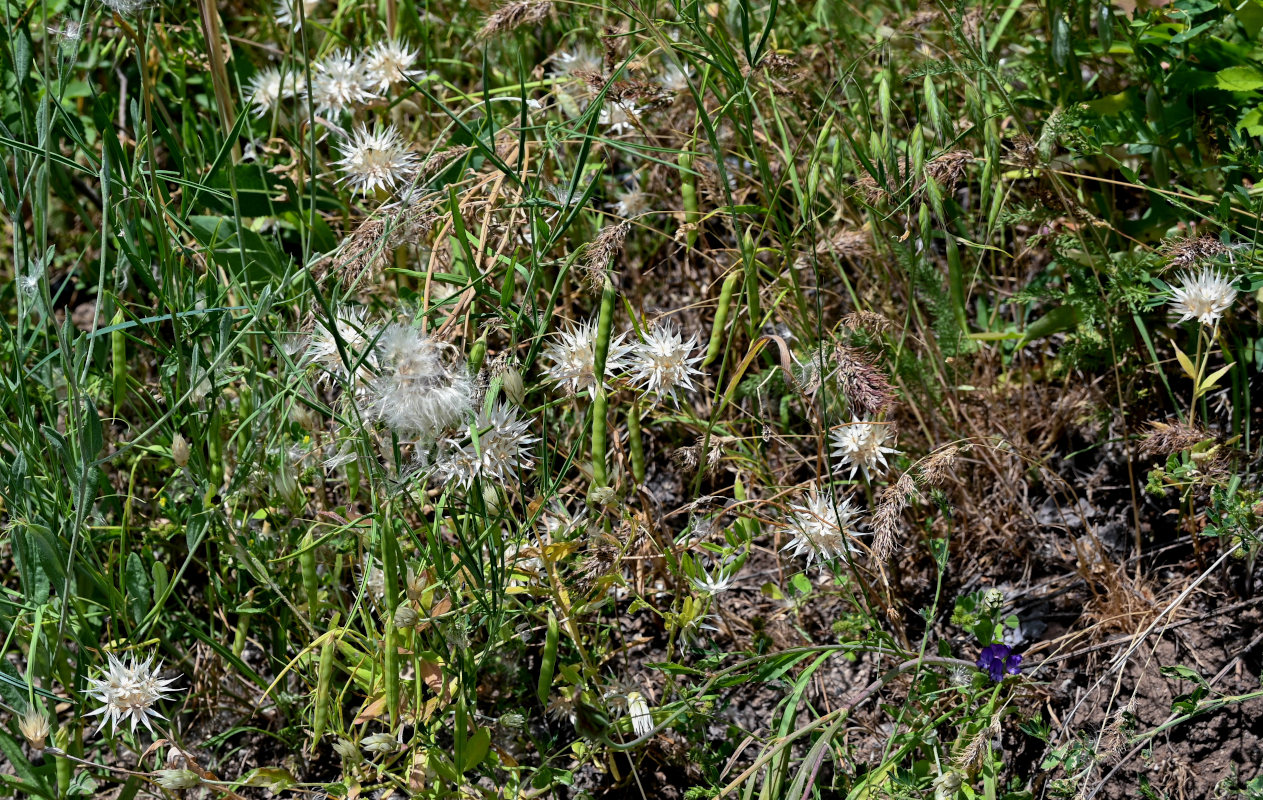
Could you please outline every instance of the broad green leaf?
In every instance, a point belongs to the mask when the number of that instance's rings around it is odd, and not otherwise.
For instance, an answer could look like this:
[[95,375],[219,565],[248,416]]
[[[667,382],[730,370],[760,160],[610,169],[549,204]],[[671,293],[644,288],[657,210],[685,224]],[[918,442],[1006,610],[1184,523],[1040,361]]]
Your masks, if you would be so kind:
[[1177,360],[1184,371],[1189,378],[1195,380],[1197,375],[1196,370],[1190,358],[1177,346],[1175,349]]
[[1196,391],[1199,396],[1204,394],[1214,387],[1219,379],[1229,371],[1235,363],[1235,362],[1223,367],[1204,379]]
[[1217,88],[1235,92],[1249,92],[1263,88],[1263,73],[1253,67],[1237,66],[1218,71],[1215,76],[1215,84]]

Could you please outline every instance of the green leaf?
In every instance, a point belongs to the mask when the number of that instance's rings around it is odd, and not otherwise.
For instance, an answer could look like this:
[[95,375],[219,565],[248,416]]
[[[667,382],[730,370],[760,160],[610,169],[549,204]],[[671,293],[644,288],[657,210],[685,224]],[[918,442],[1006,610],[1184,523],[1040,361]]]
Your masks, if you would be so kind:
[[1263,28],[1263,4],[1256,0],[1244,0],[1235,8],[1235,16],[1245,30],[1247,39],[1253,40]]
[[1199,673],[1192,669],[1181,665],[1175,665],[1173,666],[1164,666],[1160,668],[1160,672],[1164,677],[1174,678],[1191,681],[1201,686],[1208,686],[1207,682]]
[[465,759],[462,772],[467,772],[481,763],[488,753],[490,742],[490,728],[484,727],[476,730],[466,743]]
[[1237,66],[1218,71],[1215,76],[1215,84],[1217,88],[1235,92],[1249,92],[1263,88],[1263,73],[1253,67]]
[[1259,106],[1246,113],[1235,128],[1240,131],[1244,130],[1248,136],[1263,136],[1263,106]]
[[134,622],[140,625],[151,603],[149,575],[138,553],[132,551],[127,558],[124,575],[128,609]]
[[1204,379],[1201,384],[1197,389],[1197,393],[1199,396],[1204,394],[1214,387],[1219,379],[1229,371],[1235,365],[1235,361],[1223,367]]
[[1079,323],[1079,311],[1073,305],[1062,305],[1050,311],[1039,319],[1029,325],[1023,334],[1018,346],[1020,348],[1031,341],[1073,328]]

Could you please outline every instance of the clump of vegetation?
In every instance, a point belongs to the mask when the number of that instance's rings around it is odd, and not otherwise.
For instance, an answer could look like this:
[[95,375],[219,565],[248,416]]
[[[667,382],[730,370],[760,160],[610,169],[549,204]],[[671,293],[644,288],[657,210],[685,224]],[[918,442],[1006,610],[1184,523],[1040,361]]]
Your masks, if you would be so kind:
[[0,2],[0,218],[6,245],[0,259],[0,465],[2,797],[686,797],[1258,797],[1263,740],[1253,720],[1260,673],[1256,568],[1263,524],[1256,417],[1263,364],[1262,293],[1263,3],[830,4],[509,2],[502,4],[339,0],[35,3]]

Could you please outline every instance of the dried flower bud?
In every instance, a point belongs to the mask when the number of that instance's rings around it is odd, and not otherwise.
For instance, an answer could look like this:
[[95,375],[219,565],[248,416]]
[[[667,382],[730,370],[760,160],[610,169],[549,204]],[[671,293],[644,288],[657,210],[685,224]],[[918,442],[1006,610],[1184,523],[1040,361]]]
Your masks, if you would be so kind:
[[19,721],[19,730],[30,746],[36,751],[42,751],[46,746],[46,741],[50,734],[50,727],[47,717],[32,708],[22,715]]
[[589,495],[589,502],[594,505],[601,506],[607,506],[617,502],[617,492],[611,487],[593,487]]
[[399,743],[391,734],[383,733],[379,733],[368,736],[362,739],[360,745],[364,751],[373,754],[378,754],[387,755],[396,752],[399,748]]
[[190,769],[164,769],[155,773],[156,781],[162,788],[172,791],[186,790],[196,787],[202,783],[201,777]]
[[354,743],[346,739],[338,738],[333,742],[333,748],[346,763],[351,764],[356,764],[362,761],[363,759],[359,749]]
[[510,401],[519,406],[523,405],[525,401],[525,388],[522,373],[514,366],[508,366],[501,374],[503,391]]
[[394,623],[397,628],[406,629],[414,627],[420,619],[418,612],[409,605],[403,604],[397,609],[394,616]]
[[407,572],[407,577],[405,589],[408,598],[414,602],[419,602],[428,587],[428,580],[424,572],[420,572],[409,565]]
[[190,449],[188,441],[178,432],[172,437],[171,452],[174,463],[181,468],[186,466],[190,457]]

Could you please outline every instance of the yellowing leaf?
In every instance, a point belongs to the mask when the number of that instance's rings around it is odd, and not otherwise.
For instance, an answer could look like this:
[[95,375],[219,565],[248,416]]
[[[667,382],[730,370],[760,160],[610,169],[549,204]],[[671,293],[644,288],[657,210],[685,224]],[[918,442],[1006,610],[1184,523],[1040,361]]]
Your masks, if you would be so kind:
[[1192,362],[1187,355],[1176,346],[1175,351],[1178,362],[1184,370],[1187,376],[1191,379],[1196,380],[1197,373]]
[[1217,381],[1230,370],[1235,362],[1227,365],[1213,373],[1210,376],[1206,377],[1196,391],[1199,396],[1204,394],[1216,385]]

